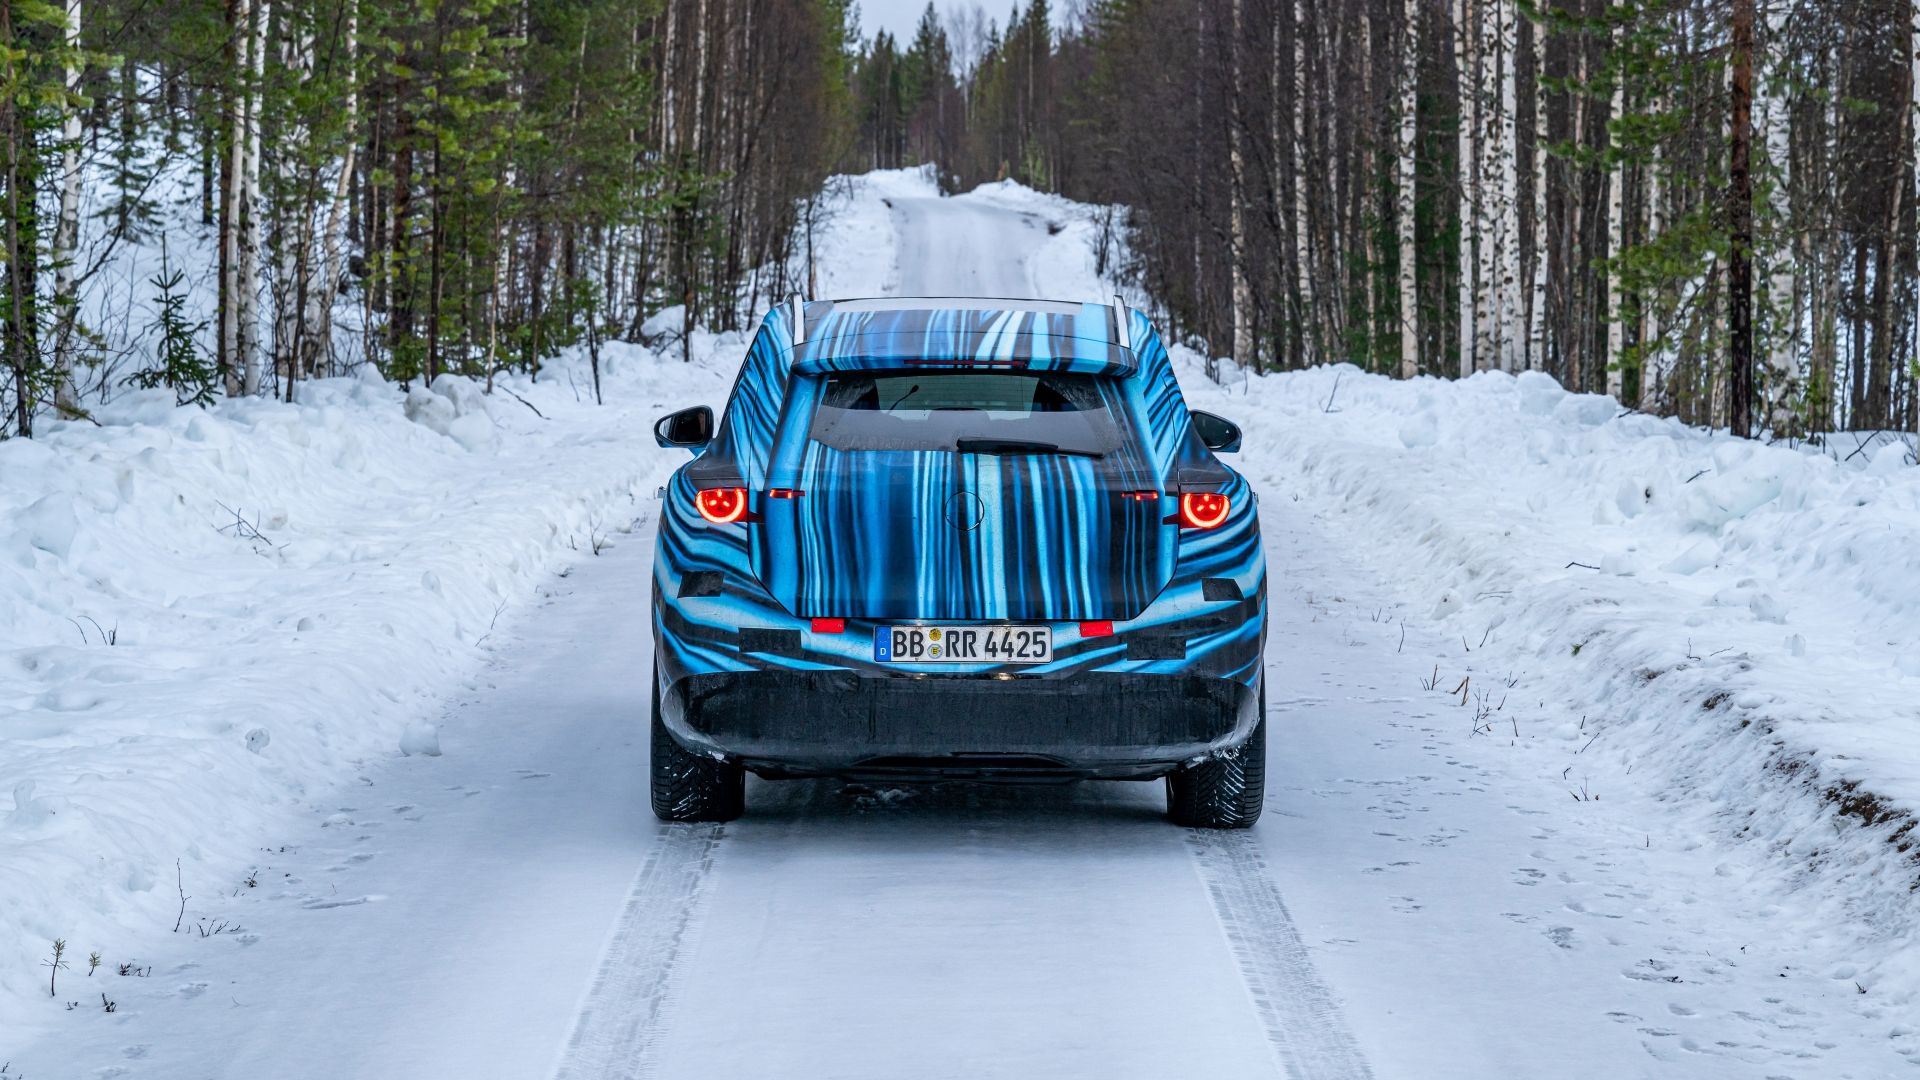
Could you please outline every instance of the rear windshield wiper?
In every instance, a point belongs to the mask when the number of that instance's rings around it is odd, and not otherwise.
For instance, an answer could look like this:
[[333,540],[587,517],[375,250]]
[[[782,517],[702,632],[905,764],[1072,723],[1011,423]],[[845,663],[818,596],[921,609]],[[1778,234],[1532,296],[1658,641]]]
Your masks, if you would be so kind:
[[958,438],[955,445],[958,453],[1001,454],[1056,454],[1100,458],[1105,456],[1097,452],[1071,448],[1064,448],[1056,444],[1031,440],[983,437]]

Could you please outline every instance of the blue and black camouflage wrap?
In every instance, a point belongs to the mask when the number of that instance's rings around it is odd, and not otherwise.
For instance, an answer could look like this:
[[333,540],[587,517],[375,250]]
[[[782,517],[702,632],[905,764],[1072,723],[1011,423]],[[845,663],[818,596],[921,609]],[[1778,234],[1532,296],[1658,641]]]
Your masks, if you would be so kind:
[[[852,713],[867,712],[865,731],[872,746],[926,750],[858,696],[892,693],[892,680],[947,694],[995,734],[954,750],[988,750],[1025,711],[998,708],[1025,688],[1078,694],[1083,686],[1127,688],[1118,697],[1085,702],[1103,708],[1160,695],[1142,714],[1180,712],[1182,701],[1212,702],[1229,719],[1167,739],[1176,760],[1140,732],[1101,730],[1093,741],[1112,744],[1090,776],[1158,769],[1236,744],[1250,730],[1260,694],[1267,588],[1255,494],[1242,477],[1219,461],[1195,431],[1164,347],[1144,315],[1116,306],[983,301],[842,303],[808,302],[803,343],[796,346],[792,304],[769,314],[749,349],[714,440],[665,487],[654,575],[655,656],[665,722],[683,744],[778,771],[780,741],[749,721],[742,751],[700,719],[747,686],[768,689],[739,699],[742,708],[771,709],[775,689],[802,692],[820,700],[793,702],[794,715],[818,720],[813,742],[850,735],[831,705],[836,695]],[[1118,450],[1100,456],[835,449],[811,438],[811,421],[829,372],[922,369],[1066,371],[1097,376],[1103,403],[1129,436]],[[876,626],[969,623],[1050,625],[1054,658],[1046,664],[883,663],[874,659]],[[1215,529],[1182,528],[1177,514],[1182,491],[1218,492],[1229,497],[1229,518]],[[698,490],[738,486],[749,492],[746,521],[712,525],[694,507]],[[1008,751],[1045,745],[1054,757],[1068,758],[1071,738],[1029,740],[1015,730]],[[814,633],[814,618],[845,620],[839,633]],[[1082,623],[1108,623],[1109,632],[1084,637]],[[972,527],[949,523],[958,511]]]

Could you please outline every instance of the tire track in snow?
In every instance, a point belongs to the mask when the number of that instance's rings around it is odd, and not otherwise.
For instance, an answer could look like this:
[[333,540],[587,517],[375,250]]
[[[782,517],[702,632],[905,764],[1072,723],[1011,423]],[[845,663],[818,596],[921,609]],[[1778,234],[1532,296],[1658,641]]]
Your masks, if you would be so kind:
[[669,1020],[682,965],[696,939],[715,853],[724,835],[723,825],[662,825],[653,850],[634,879],[554,1075],[557,1080],[621,1080],[655,1075],[657,1046]]
[[1189,847],[1283,1075],[1298,1080],[1356,1080],[1373,1076],[1327,987],[1320,979],[1253,836],[1247,833],[1192,831],[1188,837]]

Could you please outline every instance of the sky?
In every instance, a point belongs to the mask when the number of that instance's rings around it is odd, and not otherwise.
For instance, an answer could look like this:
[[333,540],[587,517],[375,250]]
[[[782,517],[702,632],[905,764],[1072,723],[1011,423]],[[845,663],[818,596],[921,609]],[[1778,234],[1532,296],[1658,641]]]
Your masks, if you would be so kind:
[[[863,36],[870,38],[881,29],[887,30],[904,46],[910,42],[920,17],[926,6],[927,0],[859,0],[860,25]],[[958,0],[934,0],[937,9],[944,13],[961,6]]]

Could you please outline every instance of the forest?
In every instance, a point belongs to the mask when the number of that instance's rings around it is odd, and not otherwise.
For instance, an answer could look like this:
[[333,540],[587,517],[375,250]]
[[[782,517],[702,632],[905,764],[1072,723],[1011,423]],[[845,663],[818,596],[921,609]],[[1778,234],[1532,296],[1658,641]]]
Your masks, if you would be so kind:
[[834,173],[930,164],[950,191],[1005,178],[1103,208],[1102,271],[1150,296],[1172,333],[1257,372],[1341,362],[1404,377],[1534,369],[1649,412],[1791,438],[1839,429],[1913,429],[1920,423],[1915,101],[1920,39],[1915,0],[1078,0],[1063,8],[1037,0],[996,17],[977,5],[929,6],[911,40],[863,30],[851,0],[0,0],[0,215],[0,404],[14,435],[129,387],[171,387],[181,403],[260,393],[291,398],[299,380],[371,363],[392,380],[532,369],[561,347],[638,336],[649,318],[734,329],[771,301],[810,287],[805,249],[821,185]]
[[729,328],[754,306],[799,287],[755,274],[787,266],[802,205],[818,190],[850,136],[848,11],[836,0],[177,0],[64,0],[64,4],[0,0],[4,214],[4,402],[11,432],[30,436],[36,415],[85,416],[87,404],[129,386],[173,388],[181,403],[260,393],[292,399],[299,380],[370,361],[393,380],[533,368],[560,347],[635,334],[649,314],[680,307],[685,322]]
[[[1754,410],[1751,426],[1784,438],[1838,429],[1915,429],[1916,409],[1916,70],[1920,70],[1920,28],[1913,0],[1102,0],[1057,11],[1038,0],[997,22],[977,8],[926,20],[910,43],[875,37],[855,65],[865,166],[936,161],[953,189],[1005,177],[1091,203],[1127,207],[1128,274],[1161,303],[1172,328],[1257,371],[1344,361],[1400,377],[1544,369],[1572,389],[1613,393],[1626,406],[1727,427],[1735,399]],[[1752,384],[1737,389],[1731,357],[1750,341]],[[1737,325],[1738,295],[1747,295],[1751,332]]]

